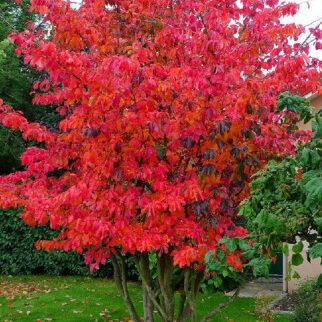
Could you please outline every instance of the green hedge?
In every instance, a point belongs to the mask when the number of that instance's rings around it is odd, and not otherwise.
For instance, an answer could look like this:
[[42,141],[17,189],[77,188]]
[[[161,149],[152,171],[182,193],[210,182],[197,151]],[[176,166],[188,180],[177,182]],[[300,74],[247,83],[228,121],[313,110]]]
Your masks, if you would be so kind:
[[322,273],[318,279],[311,279],[306,281],[302,283],[298,289],[296,290],[295,295],[298,301],[297,305],[295,307],[295,311],[292,317],[291,322],[321,322],[322,314],[322,304],[321,300],[322,296],[322,283],[321,285]]
[[[57,231],[53,231],[49,227],[43,226],[32,227],[27,225],[20,219],[18,210],[11,209],[6,211],[0,209],[0,274],[11,275],[46,274],[53,275],[78,275],[87,276],[91,275],[88,266],[84,264],[84,257],[75,252],[54,251],[48,252],[35,250],[34,242],[41,239],[52,239],[57,235]],[[106,265],[99,270],[94,272],[92,276],[103,277],[112,277],[113,271],[111,262],[107,261]],[[128,275],[130,279],[137,280],[137,273],[133,262],[129,257],[128,262]]]

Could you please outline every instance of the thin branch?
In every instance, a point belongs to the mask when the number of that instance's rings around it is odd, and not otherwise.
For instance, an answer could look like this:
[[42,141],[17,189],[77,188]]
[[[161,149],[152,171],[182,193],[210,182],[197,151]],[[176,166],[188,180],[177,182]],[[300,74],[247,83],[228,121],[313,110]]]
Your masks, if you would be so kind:
[[207,27],[204,20],[202,15],[200,13],[199,16],[204,27],[206,34],[208,38],[209,40],[210,38]]
[[319,18],[305,25],[304,27],[307,27],[315,23],[320,21],[321,19],[322,21],[322,17],[319,17]]
[[294,2],[299,5],[311,3],[310,2],[318,1],[316,0],[304,0],[306,1],[298,2],[300,3]]
[[[295,57],[307,42],[310,38],[312,34],[312,32],[309,33],[309,34],[305,39],[297,50],[294,54]],[[313,28],[317,28],[322,24],[322,20],[318,25]]]
[[0,15],[4,22],[11,28],[13,32],[18,32],[14,25],[11,24],[7,19],[5,15],[5,14],[1,8],[0,9]]

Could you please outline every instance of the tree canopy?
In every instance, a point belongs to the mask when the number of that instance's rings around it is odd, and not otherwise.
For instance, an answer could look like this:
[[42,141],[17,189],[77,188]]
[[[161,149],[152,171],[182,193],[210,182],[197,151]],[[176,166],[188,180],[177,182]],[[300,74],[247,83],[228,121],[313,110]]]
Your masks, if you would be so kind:
[[[41,241],[36,246],[49,250],[55,249],[74,250],[85,254],[86,262],[95,270],[111,256],[118,287],[126,302],[134,320],[138,320],[124,280],[122,252],[133,254],[143,283],[146,320],[151,322],[153,305],[164,321],[174,321],[174,296],[171,276],[174,264],[183,269],[185,283],[177,321],[185,321],[190,314],[195,322],[195,301],[205,265],[205,254],[211,250],[223,262],[222,253],[230,269],[242,271],[245,260],[242,251],[228,248],[221,240],[246,236],[247,230],[238,225],[237,215],[240,202],[249,195],[250,176],[264,167],[268,160],[294,154],[299,143],[309,139],[310,135],[291,126],[296,115],[290,111],[276,111],[278,94],[287,91],[301,95],[320,90],[319,74],[320,60],[308,58],[308,44],[296,42],[303,29],[293,24],[281,24],[280,19],[286,15],[294,15],[299,7],[295,4],[281,4],[276,0],[209,1],[133,0],[84,0],[76,11],[67,0],[31,0],[31,7],[51,26],[50,31],[40,31],[30,24],[26,31],[12,35],[11,39],[18,47],[15,52],[24,57],[24,62],[40,71],[46,71],[48,77],[34,84],[34,103],[44,105],[56,104],[62,118],[58,132],[50,131],[38,123],[28,123],[24,116],[5,104],[1,105],[0,121],[4,125],[21,131],[24,138],[42,143],[43,147],[29,147],[20,158],[26,170],[0,178],[0,205],[5,208],[23,206],[22,218],[29,225],[50,223],[52,228],[62,228],[60,235],[52,241]],[[157,252],[158,283],[151,282],[148,253]]]

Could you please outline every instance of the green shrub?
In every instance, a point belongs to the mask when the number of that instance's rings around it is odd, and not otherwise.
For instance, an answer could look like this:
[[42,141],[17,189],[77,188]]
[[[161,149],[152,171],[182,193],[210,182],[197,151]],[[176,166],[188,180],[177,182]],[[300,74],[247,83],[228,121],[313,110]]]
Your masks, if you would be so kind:
[[[52,239],[57,235],[58,231],[52,231],[49,227],[43,226],[32,227],[25,224],[19,217],[19,211],[11,209],[6,211],[0,209],[0,274],[11,275],[46,274],[53,275],[75,275],[90,276],[89,266],[85,265],[83,256],[75,252],[53,251],[49,252],[41,251],[37,251],[33,243],[40,239]],[[111,262],[107,261],[106,265],[102,266],[99,270],[94,272],[92,276],[105,277],[112,277],[113,271]],[[127,258],[128,274],[129,278],[133,280],[137,279],[137,274],[134,262]]]
[[300,286],[296,292],[296,295],[298,299],[298,303],[295,308],[295,313],[291,320],[294,322],[320,322],[322,317],[321,313],[322,305],[322,288],[320,284],[315,280],[309,280],[300,285]]

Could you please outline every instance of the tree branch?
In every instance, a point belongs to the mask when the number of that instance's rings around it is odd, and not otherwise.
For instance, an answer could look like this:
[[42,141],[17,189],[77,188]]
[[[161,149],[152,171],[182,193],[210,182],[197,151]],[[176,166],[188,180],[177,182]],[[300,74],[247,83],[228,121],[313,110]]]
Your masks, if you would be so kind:
[[172,259],[168,254],[164,254],[157,259],[157,263],[158,279],[162,296],[162,303],[168,318],[168,320],[172,321],[174,314],[174,304],[175,302],[172,289],[171,282],[173,268],[173,264]]
[[204,27],[206,35],[207,35],[208,39],[210,39],[210,38],[207,27],[204,20],[202,15],[200,13],[199,16]]
[[[149,296],[148,292],[145,286],[144,285],[142,286],[143,290],[143,295],[144,315],[144,321],[147,322],[152,322],[154,321],[153,314],[153,305],[152,301]],[[141,253],[141,264],[143,275],[144,273],[147,278],[147,280],[150,285],[152,285],[152,279],[149,266],[149,256],[148,252],[143,252],[145,253]]]
[[119,257],[121,262],[121,266],[120,266],[116,257],[114,254],[111,254],[111,260],[113,265],[114,271],[114,278],[118,289],[125,302],[132,320],[136,322],[140,322],[140,318],[136,311],[133,303],[130,297],[128,290],[127,281],[126,270],[126,266],[125,262],[124,257],[119,250],[117,250],[118,256]]
[[151,285],[149,285],[148,281],[142,271],[138,258],[135,255],[134,257],[135,263],[137,267],[140,277],[141,277],[143,286],[145,287],[151,300],[155,306],[162,318],[166,319],[166,317],[167,317],[165,312],[159,303],[158,303],[156,294],[154,293],[152,288]]
[[[312,34],[311,32],[310,32],[303,42],[302,42],[300,46],[294,54],[293,56],[295,57],[307,42],[310,38]],[[315,27],[313,28],[318,28],[322,23],[322,21]]]
[[188,300],[189,305],[191,310],[191,322],[196,322],[196,315],[195,296],[194,287],[195,283],[196,275],[194,271],[190,268],[185,269],[184,282],[184,288],[185,294]]
[[1,8],[0,9],[0,16],[3,21],[12,29],[12,32],[18,32],[14,25],[11,24],[6,18],[5,14]]

